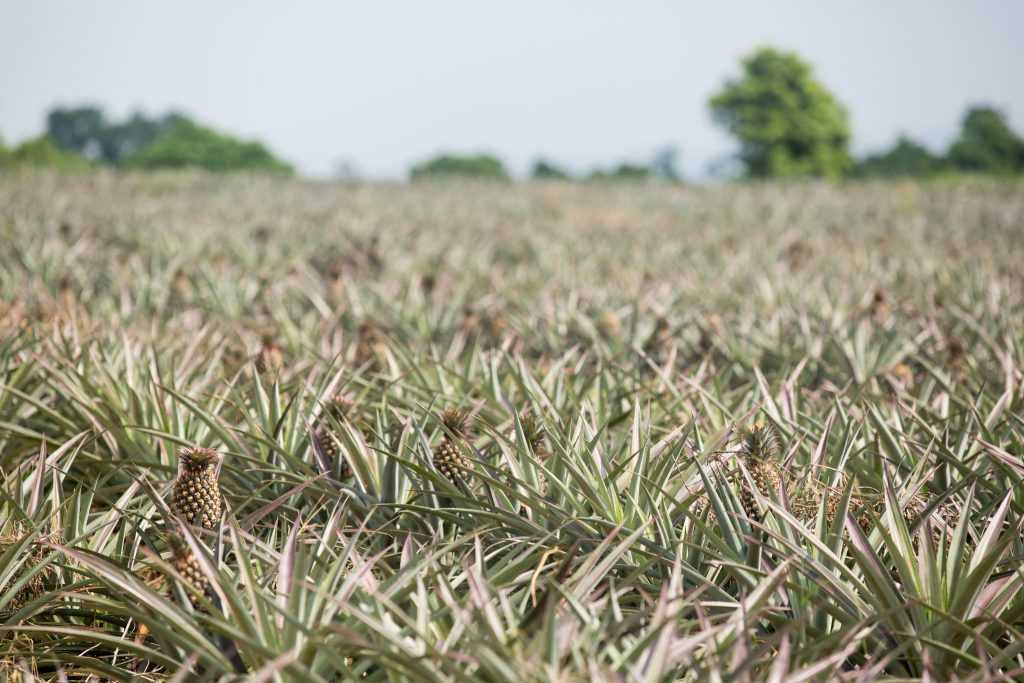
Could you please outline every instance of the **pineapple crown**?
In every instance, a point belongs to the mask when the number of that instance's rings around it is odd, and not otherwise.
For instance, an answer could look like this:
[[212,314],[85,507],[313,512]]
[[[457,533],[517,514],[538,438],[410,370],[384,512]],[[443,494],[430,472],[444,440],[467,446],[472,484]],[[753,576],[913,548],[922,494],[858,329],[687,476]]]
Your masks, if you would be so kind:
[[171,551],[173,558],[177,559],[185,557],[191,554],[191,550],[184,538],[174,533],[168,533],[166,536],[167,545]]
[[543,423],[535,416],[531,415],[522,419],[521,423],[524,435],[535,455],[540,455],[544,448],[544,440],[546,436],[546,431]]
[[353,400],[342,394],[336,394],[323,402],[323,415],[331,418],[337,421],[341,421],[348,415],[355,404]]
[[453,435],[459,438],[466,438],[470,432],[470,423],[468,411],[460,409],[450,408],[443,411],[441,415],[441,420],[446,429]]
[[184,468],[192,470],[203,469],[209,466],[216,464],[219,458],[219,454],[213,449],[198,447],[182,448],[178,454],[179,460]]
[[744,456],[753,460],[765,460],[777,458],[781,450],[781,443],[778,433],[774,427],[767,423],[760,422],[743,431],[743,440],[741,448],[741,452]]

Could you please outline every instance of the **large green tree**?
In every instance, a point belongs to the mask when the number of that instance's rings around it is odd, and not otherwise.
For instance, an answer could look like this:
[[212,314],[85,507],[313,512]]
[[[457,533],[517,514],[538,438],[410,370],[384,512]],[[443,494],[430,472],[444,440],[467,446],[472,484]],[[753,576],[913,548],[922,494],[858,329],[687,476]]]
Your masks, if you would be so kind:
[[748,176],[756,178],[806,176],[839,177],[852,166],[848,148],[850,137],[847,111],[816,78],[811,67],[796,54],[763,47],[744,59],[742,77],[728,82],[709,102],[714,119],[738,139],[740,146],[739,156]]
[[960,136],[950,149],[949,159],[960,170],[1003,174],[1007,174],[1024,171],[1024,141],[1012,130],[1001,112],[989,107],[977,106],[969,109],[963,120]]

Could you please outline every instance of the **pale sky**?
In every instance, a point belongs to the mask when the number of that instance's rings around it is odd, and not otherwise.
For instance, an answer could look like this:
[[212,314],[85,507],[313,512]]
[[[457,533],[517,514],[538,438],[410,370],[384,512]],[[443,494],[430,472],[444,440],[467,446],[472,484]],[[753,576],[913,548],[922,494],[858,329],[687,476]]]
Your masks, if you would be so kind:
[[9,144],[42,131],[46,109],[55,104],[97,103],[118,118],[139,107],[152,115],[176,107],[206,123],[243,136],[258,137],[307,175],[328,176],[342,158],[351,161],[369,178],[401,178],[411,164],[440,151],[497,153],[518,174],[541,154],[578,171],[626,160],[645,162],[663,144],[679,146],[686,175],[703,176],[709,163],[735,150],[731,141],[712,124],[705,102],[726,78],[738,74],[740,57],[763,44],[796,51],[815,66],[818,76],[850,110],[856,152],[876,150],[905,130],[933,148],[944,148],[955,134],[966,105],[984,102],[1004,109],[1016,130],[1024,132],[1024,7],[1021,0],[836,0],[693,2],[514,1],[346,2],[142,2],[26,0],[6,2],[0,23],[0,134]]

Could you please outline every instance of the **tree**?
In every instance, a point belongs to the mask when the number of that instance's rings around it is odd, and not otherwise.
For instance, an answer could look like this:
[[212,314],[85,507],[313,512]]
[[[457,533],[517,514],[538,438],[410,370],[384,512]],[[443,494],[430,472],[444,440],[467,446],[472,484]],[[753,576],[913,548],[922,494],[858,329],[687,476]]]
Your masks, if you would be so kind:
[[102,141],[104,132],[108,125],[104,113],[99,107],[90,105],[71,108],[52,108],[47,116],[47,135],[59,149],[93,159],[99,159],[102,154]]
[[462,156],[445,154],[414,166],[411,171],[411,179],[417,180],[435,177],[461,177],[498,180],[508,180],[508,175],[501,161],[492,155],[483,154],[470,156]]
[[882,153],[868,156],[859,162],[854,170],[854,175],[861,177],[879,177],[883,178],[900,177],[925,177],[934,175],[946,170],[947,165],[942,157],[933,154],[926,148],[915,142],[905,135],[901,135],[891,149]]
[[756,178],[804,176],[839,177],[852,165],[848,151],[850,135],[847,111],[815,77],[810,66],[795,54],[763,47],[743,60],[743,78],[726,82],[722,91],[708,102],[714,119],[740,141],[739,156],[745,167],[746,175]]
[[100,108],[90,105],[71,108],[53,108],[47,116],[47,134],[60,149],[114,165],[120,164],[152,143],[164,132],[185,119],[183,115],[173,112],[152,119],[139,111],[120,123],[111,122]]
[[115,165],[119,165],[152,144],[164,132],[169,130],[179,123],[187,121],[186,117],[173,111],[158,118],[149,118],[138,111],[122,123],[108,125],[101,133],[99,142],[101,149],[101,156],[103,160]]
[[676,182],[681,180],[681,175],[678,169],[678,165],[679,151],[677,147],[668,145],[655,152],[650,171],[654,176],[667,181]]
[[963,120],[960,136],[952,146],[949,155],[951,162],[960,170],[1005,174],[1024,171],[1024,142],[1009,126],[1003,114],[995,109],[983,106],[975,106],[968,110]]
[[278,159],[259,142],[241,140],[197,124],[185,118],[179,118],[150,144],[125,160],[125,166],[144,169],[195,167],[215,171],[251,170],[290,175],[293,169],[286,163]]
[[567,172],[557,165],[544,159],[538,159],[534,164],[531,171],[531,178],[538,180],[566,180],[570,178]]
[[608,171],[600,169],[594,170],[588,177],[589,180],[609,180],[618,181],[623,180],[630,181],[645,180],[650,177],[651,171],[648,167],[629,163],[620,163],[619,165]]

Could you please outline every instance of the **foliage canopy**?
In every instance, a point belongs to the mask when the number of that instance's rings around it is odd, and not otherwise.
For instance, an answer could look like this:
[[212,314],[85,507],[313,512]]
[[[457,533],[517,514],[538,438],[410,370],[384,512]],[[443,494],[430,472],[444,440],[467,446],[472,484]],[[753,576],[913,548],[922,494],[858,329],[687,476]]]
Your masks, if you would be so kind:
[[488,154],[470,155],[458,155],[444,154],[422,163],[414,166],[411,171],[411,179],[416,180],[437,177],[451,176],[473,178],[499,180],[507,180],[509,176],[502,163],[497,157]]
[[1003,113],[990,107],[978,106],[969,109],[963,120],[960,136],[950,149],[949,158],[957,168],[967,171],[975,171],[999,174],[1009,174],[1024,171],[1024,141],[1010,127]]
[[244,141],[197,124],[183,118],[176,121],[151,144],[125,160],[125,165],[138,168],[169,168],[192,167],[215,171],[253,170],[287,175],[292,173],[292,168],[286,163],[278,159],[261,143],[254,141]]
[[556,164],[545,159],[538,159],[534,164],[531,170],[531,178],[539,180],[565,180],[570,178],[569,173]]
[[78,155],[65,152],[58,148],[47,135],[42,135],[24,141],[12,149],[6,151],[0,143],[0,168],[5,167],[29,166],[34,167],[49,167],[64,170],[86,169],[89,165],[87,161]]
[[925,177],[935,175],[948,169],[948,165],[942,157],[934,154],[926,148],[903,134],[890,149],[884,152],[866,157],[858,163],[853,174],[859,177],[893,178],[891,177]]
[[815,77],[810,66],[794,53],[764,47],[743,60],[743,77],[727,82],[721,92],[712,97],[709,104],[715,120],[739,140],[740,146],[739,156],[750,178],[806,176],[835,177],[843,175],[851,165],[848,147],[851,135],[846,110]]

